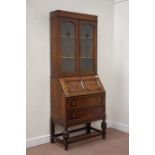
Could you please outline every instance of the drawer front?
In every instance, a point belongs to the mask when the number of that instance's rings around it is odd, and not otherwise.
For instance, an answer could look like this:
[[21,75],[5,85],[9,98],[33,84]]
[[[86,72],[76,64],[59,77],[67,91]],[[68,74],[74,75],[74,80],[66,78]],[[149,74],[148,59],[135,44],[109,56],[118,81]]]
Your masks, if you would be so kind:
[[73,109],[85,107],[98,106],[102,105],[104,100],[103,99],[103,95],[98,95],[96,96],[89,96],[91,97],[86,96],[71,98],[67,103],[67,108],[68,110]]
[[77,111],[72,111],[68,112],[67,117],[67,121],[74,122],[78,122],[86,120],[93,120],[101,118],[105,115],[104,114],[105,109],[104,111],[104,106],[99,106],[101,107],[94,108],[90,108],[84,109]]

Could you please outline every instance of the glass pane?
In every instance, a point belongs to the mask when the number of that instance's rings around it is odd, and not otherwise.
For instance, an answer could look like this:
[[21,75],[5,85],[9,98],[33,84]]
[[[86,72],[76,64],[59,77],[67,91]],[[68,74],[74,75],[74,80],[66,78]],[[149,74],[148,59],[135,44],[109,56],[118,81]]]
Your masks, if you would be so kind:
[[81,39],[81,57],[92,57],[93,49],[93,43],[92,39]]
[[66,72],[71,73],[69,72],[74,72],[75,70],[75,60],[70,58],[62,58],[62,62],[61,67],[62,71],[66,73]]
[[75,65],[76,60],[76,56],[75,52],[76,54],[75,43],[75,25],[71,22],[65,21],[67,22],[62,23],[61,26],[61,67],[62,71],[66,73],[75,72],[76,70],[76,63]]
[[66,22],[62,24],[61,27],[61,47],[62,47],[61,51],[62,57],[75,57],[75,25],[73,23],[69,22]]
[[81,57],[92,57],[93,55],[93,27],[89,24],[82,24],[80,28],[80,36],[81,40],[80,38],[81,48]]
[[93,71],[93,26],[90,26],[92,25],[85,23],[87,24],[81,24],[80,27],[80,42],[81,46],[80,51],[81,51],[80,56],[80,61],[81,63],[80,68],[82,72],[89,72]]
[[81,71],[84,72],[89,72],[93,71],[93,59],[91,58],[81,58],[81,64],[80,68],[81,66]]

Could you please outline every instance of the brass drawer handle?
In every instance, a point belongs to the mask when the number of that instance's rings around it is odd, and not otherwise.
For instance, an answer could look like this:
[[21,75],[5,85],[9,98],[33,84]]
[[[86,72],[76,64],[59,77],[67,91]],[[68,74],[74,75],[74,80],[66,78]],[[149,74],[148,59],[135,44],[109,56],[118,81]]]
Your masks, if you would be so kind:
[[75,117],[75,114],[72,114],[72,119],[76,118]]
[[72,106],[76,106],[76,102],[74,100],[72,103]]

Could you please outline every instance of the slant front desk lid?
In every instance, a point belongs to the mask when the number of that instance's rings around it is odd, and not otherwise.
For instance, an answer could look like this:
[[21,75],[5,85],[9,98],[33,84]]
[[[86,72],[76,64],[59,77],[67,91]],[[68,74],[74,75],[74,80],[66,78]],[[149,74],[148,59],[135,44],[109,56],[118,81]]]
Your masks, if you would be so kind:
[[59,78],[59,80],[60,82],[66,97],[76,96],[90,94],[101,93],[105,92],[104,88],[98,76],[83,76],[79,77],[71,77]]

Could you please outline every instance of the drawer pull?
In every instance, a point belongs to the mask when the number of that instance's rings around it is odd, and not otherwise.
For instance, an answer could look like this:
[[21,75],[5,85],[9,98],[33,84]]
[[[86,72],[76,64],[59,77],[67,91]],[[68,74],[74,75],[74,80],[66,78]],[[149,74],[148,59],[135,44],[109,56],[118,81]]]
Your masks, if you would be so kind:
[[74,100],[72,103],[72,106],[76,106],[76,102]]
[[72,114],[72,119],[76,118],[75,117],[75,114]]

